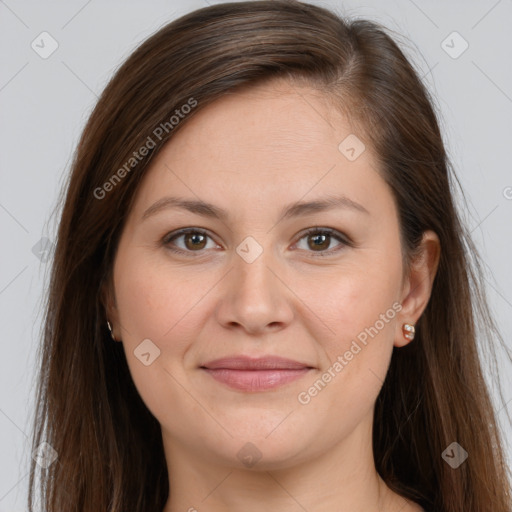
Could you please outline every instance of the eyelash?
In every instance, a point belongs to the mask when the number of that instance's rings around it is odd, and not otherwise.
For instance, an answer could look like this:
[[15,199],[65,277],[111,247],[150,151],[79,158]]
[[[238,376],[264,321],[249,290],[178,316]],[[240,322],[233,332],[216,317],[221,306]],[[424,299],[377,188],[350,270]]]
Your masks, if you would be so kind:
[[[328,235],[340,242],[340,246],[337,248],[324,251],[306,251],[313,253],[314,257],[324,257],[329,256],[341,250],[344,246],[353,247],[354,245],[349,238],[338,231],[330,228],[324,228],[315,227],[305,230],[296,243],[300,242],[304,238],[313,234]],[[196,252],[200,253],[204,251],[193,251],[173,248],[170,243],[181,236],[191,233],[204,235],[213,240],[206,230],[199,228],[184,228],[184,229],[174,232],[168,234],[163,238],[162,243],[171,251],[182,255]]]

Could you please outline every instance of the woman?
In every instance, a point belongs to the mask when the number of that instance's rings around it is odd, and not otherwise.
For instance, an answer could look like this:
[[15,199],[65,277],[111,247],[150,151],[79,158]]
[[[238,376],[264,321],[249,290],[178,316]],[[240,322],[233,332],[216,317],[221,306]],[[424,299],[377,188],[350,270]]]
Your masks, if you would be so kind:
[[480,319],[491,333],[495,330],[471,257],[474,249],[453,205],[449,164],[430,97],[407,59],[382,27],[368,21],[345,21],[328,10],[301,2],[263,1],[223,4],[200,9],[170,23],[142,44],[123,64],[104,91],[84,131],[74,161],[59,229],[46,315],[34,449],[44,451],[31,468],[29,511],[36,496],[36,469],[42,466],[40,496],[45,510],[176,512],[180,510],[381,511],[510,512],[510,486],[495,416],[477,352],[476,327]]

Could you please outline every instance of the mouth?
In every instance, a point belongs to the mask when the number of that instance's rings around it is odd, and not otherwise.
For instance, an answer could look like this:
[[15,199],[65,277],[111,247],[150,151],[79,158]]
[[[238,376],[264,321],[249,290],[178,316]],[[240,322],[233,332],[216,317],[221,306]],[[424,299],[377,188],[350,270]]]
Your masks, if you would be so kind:
[[244,356],[236,356],[212,361],[199,367],[210,375],[213,379],[233,389],[245,392],[259,392],[274,389],[302,378],[314,368],[304,363],[278,357],[249,358]]

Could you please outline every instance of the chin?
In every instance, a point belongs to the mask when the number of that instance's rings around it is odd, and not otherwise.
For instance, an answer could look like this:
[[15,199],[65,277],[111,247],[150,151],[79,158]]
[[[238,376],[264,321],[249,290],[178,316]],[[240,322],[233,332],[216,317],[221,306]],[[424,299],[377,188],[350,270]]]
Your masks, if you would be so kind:
[[311,445],[300,430],[293,435],[290,431],[282,431],[280,436],[276,431],[271,433],[265,428],[263,433],[258,429],[246,428],[246,435],[237,435],[227,441],[220,447],[217,440],[212,440],[211,449],[216,452],[218,456],[226,464],[241,470],[260,471],[287,469],[307,459],[306,451]]

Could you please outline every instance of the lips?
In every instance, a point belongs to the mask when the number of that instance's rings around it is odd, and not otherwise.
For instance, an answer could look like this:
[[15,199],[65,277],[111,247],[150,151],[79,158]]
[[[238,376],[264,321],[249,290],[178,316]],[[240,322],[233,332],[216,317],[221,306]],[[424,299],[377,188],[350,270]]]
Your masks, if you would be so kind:
[[209,369],[220,369],[243,370],[294,370],[307,368],[310,367],[306,364],[280,357],[274,356],[258,358],[251,358],[244,356],[236,356],[234,357],[230,357],[218,359],[204,364],[203,366]]
[[233,389],[248,392],[258,392],[273,389],[303,377],[313,368],[307,364],[280,357],[270,356],[259,358],[251,358],[244,356],[235,356],[211,361],[200,367],[217,381],[222,383]]

